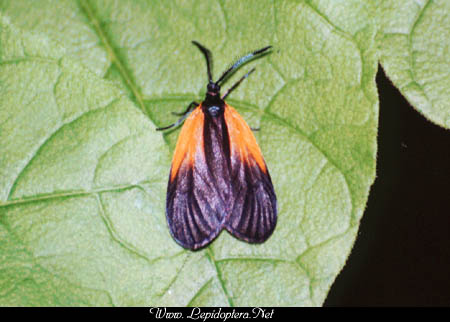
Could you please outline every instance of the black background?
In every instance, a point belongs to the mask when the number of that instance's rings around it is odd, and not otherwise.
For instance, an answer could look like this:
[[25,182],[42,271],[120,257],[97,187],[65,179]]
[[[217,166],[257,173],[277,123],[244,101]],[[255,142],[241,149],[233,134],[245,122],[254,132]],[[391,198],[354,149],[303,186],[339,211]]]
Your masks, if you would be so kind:
[[377,82],[380,101],[377,171],[377,177],[371,189],[367,206],[362,219],[356,242],[346,264],[333,285],[324,304],[326,306],[450,306],[450,131],[433,124],[413,108],[392,84],[380,67],[377,76]]

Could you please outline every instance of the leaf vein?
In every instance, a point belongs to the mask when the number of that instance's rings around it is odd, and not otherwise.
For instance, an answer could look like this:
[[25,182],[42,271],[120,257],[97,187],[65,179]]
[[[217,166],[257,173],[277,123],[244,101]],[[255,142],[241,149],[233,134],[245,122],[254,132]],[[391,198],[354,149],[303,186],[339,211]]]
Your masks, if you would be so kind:
[[155,124],[155,120],[152,119],[150,115],[146,110],[143,97],[138,88],[138,87],[133,79],[131,72],[122,61],[114,46],[112,41],[107,35],[106,31],[102,28],[101,23],[99,19],[87,0],[79,0],[79,6],[81,10],[85,15],[92,25],[93,28],[106,50],[112,62],[117,68],[123,80],[126,85],[130,90],[133,95],[135,101],[142,112]]
[[121,239],[115,231],[113,225],[106,212],[105,206],[99,193],[97,193],[96,198],[100,212],[101,217],[113,241],[117,243],[121,247],[125,249],[131,253],[145,260],[151,264],[154,260],[149,258],[144,254],[140,253],[136,248],[125,241]]
[[212,283],[213,279],[213,277],[212,277],[204,283],[199,289],[195,295],[191,298],[186,306],[188,307],[192,306],[192,303],[203,291],[204,290]]
[[55,199],[69,198],[78,197],[88,196],[93,194],[107,192],[118,192],[130,189],[136,188],[140,188],[139,184],[150,183],[145,181],[144,181],[137,184],[129,184],[120,186],[108,187],[104,187],[87,191],[78,190],[76,191],[60,191],[48,194],[38,195],[16,199],[10,200],[6,202],[0,203],[0,208],[30,203],[40,202]]
[[138,132],[138,133],[128,135],[113,144],[109,147],[101,154],[97,160],[96,166],[95,166],[93,178],[92,183],[93,186],[95,186],[98,174],[98,170],[101,163],[108,153],[109,152],[116,147],[126,141],[132,138],[134,138],[142,134],[142,132]]
[[55,130],[51,131],[49,135],[43,139],[42,143],[39,143],[36,149],[25,163],[25,164],[19,172],[16,178],[13,182],[7,196],[6,200],[11,200],[11,197],[15,191],[16,186],[18,182],[28,167],[32,162],[40,153],[46,144],[46,143],[50,141],[52,137],[54,137],[62,128],[75,122],[88,113],[95,112],[101,109],[105,109],[110,106],[114,104],[118,99],[114,99],[104,106],[100,107],[90,110],[84,111],[77,115],[72,119],[59,125]]
[[226,287],[220,270],[218,266],[218,262],[215,260],[214,255],[211,249],[211,247],[208,247],[207,251],[205,253],[207,257],[210,261],[212,263],[214,270],[215,268],[217,278],[221,286],[222,290],[226,297],[229,305],[231,307],[235,306],[229,292]]

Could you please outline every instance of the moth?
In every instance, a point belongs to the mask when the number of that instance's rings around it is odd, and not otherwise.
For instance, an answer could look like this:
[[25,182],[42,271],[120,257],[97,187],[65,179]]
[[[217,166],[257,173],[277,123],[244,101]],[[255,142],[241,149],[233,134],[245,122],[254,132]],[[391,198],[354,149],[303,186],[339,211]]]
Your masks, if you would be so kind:
[[271,178],[267,166],[252,130],[236,110],[225,102],[226,97],[232,93],[255,69],[251,69],[221,96],[221,86],[234,72],[251,59],[268,54],[271,46],[261,48],[239,58],[214,82],[212,78],[212,55],[209,49],[194,40],[192,43],[202,52],[206,60],[208,81],[205,99],[201,103],[191,102],[176,123],[156,129],[163,130],[175,127],[184,122],[174,152],[168,183],[166,202],[166,216],[171,235],[177,243],[187,249],[196,250],[209,244],[225,229],[238,239],[251,243],[261,243],[267,240],[274,231],[277,220],[277,201]]

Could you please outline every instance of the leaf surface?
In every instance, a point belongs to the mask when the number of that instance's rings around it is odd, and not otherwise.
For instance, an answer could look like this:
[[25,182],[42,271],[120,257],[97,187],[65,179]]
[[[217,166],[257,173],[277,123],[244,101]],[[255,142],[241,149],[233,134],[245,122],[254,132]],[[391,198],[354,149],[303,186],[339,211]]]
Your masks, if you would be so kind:
[[380,61],[388,76],[410,103],[415,108],[428,119],[441,126],[450,129],[450,30],[450,1],[440,0],[436,1],[428,0],[417,1],[410,0],[406,1],[385,1],[381,3],[379,16],[380,32],[379,36],[380,50]]
[[[327,10],[333,2],[211,1],[182,2],[106,1],[31,2],[2,0],[0,9],[7,18],[2,19],[0,39],[0,175],[0,226],[1,242],[0,304],[5,305],[161,305],[305,306],[321,305],[350,252],[375,174],[378,103],[375,82],[377,65],[375,8],[356,1],[340,9],[341,15]],[[170,112],[181,111],[193,100],[201,101],[205,91],[206,77],[204,58],[190,42],[195,39],[210,48],[214,56],[214,74],[216,78],[237,55],[271,44],[275,47],[272,54],[251,62],[229,80],[225,89],[254,65],[257,70],[226,100],[241,113],[251,126],[262,128],[256,135],[271,173],[279,203],[279,220],[274,235],[263,245],[250,245],[236,240],[225,232],[209,247],[198,252],[184,251],[169,236],[164,213],[166,182],[178,130],[162,135],[154,128],[176,121]]]

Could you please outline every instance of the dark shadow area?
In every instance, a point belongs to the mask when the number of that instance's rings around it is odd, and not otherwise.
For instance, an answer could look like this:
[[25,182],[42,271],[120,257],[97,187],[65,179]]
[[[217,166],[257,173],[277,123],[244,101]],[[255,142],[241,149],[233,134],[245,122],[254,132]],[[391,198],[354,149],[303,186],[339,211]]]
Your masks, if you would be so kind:
[[362,219],[357,240],[345,266],[332,287],[324,306],[450,306],[450,131],[433,124],[415,110],[392,84],[380,66],[376,79],[380,100],[380,108],[377,171],[377,177],[370,193],[367,207]]

